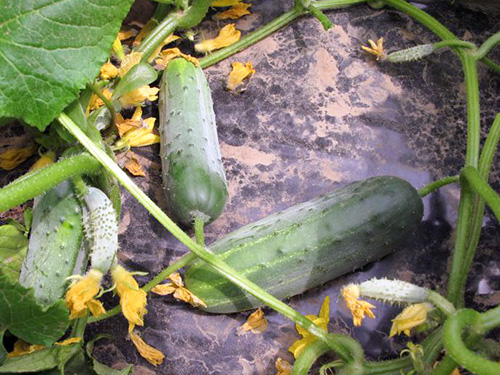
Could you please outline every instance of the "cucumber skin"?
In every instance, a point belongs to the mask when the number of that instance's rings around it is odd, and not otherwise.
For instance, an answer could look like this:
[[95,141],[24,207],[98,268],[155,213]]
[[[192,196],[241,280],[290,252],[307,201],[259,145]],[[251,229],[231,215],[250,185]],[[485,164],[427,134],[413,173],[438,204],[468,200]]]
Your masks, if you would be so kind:
[[64,295],[68,282],[65,278],[72,276],[77,256],[81,245],[83,234],[83,228],[81,207],[69,181],[64,181],[37,199],[33,211],[33,222],[30,236],[28,252],[23,262],[20,277],[20,284],[26,287],[32,287],[39,303],[49,305],[55,302]]
[[[388,254],[413,233],[422,219],[423,205],[417,191],[407,182],[396,177],[382,176],[352,183],[329,194],[295,206],[243,227],[211,245],[210,249],[241,274],[279,299],[291,297],[359,268]],[[201,261],[196,261],[186,270],[185,281],[187,288],[208,305],[205,311],[213,313],[231,313],[259,307],[265,305],[236,286]]]
[[167,208],[175,220],[186,225],[191,225],[196,214],[200,215],[210,222],[217,218],[223,211],[228,195],[228,188],[220,152],[210,89],[202,70],[183,58],[178,58],[171,61],[164,71],[160,86],[159,112],[160,116],[159,126],[161,141],[160,152],[162,165],[164,189],[167,201]]

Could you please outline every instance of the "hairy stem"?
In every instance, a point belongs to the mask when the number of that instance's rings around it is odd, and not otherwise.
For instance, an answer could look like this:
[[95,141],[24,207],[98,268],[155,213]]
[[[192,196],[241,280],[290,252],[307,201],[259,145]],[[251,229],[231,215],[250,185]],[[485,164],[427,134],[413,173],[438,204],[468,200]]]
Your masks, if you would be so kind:
[[450,176],[433,182],[429,184],[418,190],[419,195],[420,197],[424,197],[429,194],[448,184],[455,183],[459,181],[459,176],[457,175],[455,176]]

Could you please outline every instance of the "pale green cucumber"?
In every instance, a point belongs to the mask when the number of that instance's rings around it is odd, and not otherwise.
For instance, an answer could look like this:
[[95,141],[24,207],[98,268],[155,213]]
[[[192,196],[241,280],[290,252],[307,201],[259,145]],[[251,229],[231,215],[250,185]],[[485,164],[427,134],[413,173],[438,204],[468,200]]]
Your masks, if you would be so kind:
[[[407,181],[391,176],[371,178],[348,185],[329,194],[295,206],[243,227],[211,245],[210,249],[238,272],[279,299],[284,299],[303,292],[379,259],[393,251],[414,232],[422,219],[423,205],[418,193]],[[196,261],[186,270],[185,281],[187,288],[207,304],[206,311],[214,313],[230,313],[260,307],[263,303],[240,289],[202,261]]]
[[83,198],[85,204],[83,207],[83,213],[85,233],[85,239],[90,250],[90,258],[91,268],[96,269],[106,274],[116,261],[116,255],[118,248],[118,225],[116,212],[110,199],[100,190],[94,187],[89,187],[87,193]]
[[23,263],[20,275],[20,284],[26,287],[32,287],[38,301],[42,304],[50,305],[63,296],[68,283],[66,278],[72,275],[82,240],[83,233],[82,216],[80,205],[69,181],[65,181],[35,200],[35,205],[33,211],[33,220],[28,251]]
[[164,71],[160,87],[159,111],[160,115],[159,127],[161,140],[161,157],[165,195],[168,209],[175,220],[186,225],[192,225],[195,215],[202,218],[208,223],[217,218],[222,212],[228,196],[228,189],[219,146],[210,89],[201,68],[182,58],[177,58],[170,62]]

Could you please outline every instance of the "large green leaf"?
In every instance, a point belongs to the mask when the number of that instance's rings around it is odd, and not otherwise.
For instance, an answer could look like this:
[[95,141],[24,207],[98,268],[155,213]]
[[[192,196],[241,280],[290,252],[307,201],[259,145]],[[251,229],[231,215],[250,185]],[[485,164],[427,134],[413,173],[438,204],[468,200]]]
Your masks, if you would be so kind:
[[28,289],[16,283],[12,282],[8,276],[2,275],[0,279],[0,331],[6,329],[16,336],[30,343],[39,345],[50,346],[62,336],[65,332],[69,322],[69,313],[62,299],[47,308],[38,305],[35,298],[33,289]]
[[18,279],[21,267],[28,245],[28,239],[13,225],[4,225],[0,227],[0,275],[5,274],[9,276],[13,281]]
[[42,130],[68,105],[77,98],[79,90],[96,77],[101,66],[109,56],[110,49],[123,19],[134,0],[0,0],[0,118],[5,117],[21,118]]

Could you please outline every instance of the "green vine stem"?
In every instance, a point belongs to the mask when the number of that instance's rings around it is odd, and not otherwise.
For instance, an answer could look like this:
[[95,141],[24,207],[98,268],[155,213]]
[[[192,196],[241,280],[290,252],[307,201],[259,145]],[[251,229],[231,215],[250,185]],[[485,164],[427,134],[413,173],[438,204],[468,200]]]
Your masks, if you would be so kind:
[[440,42],[438,42],[433,44],[434,49],[436,50],[441,48],[450,47],[458,47],[472,49],[477,49],[476,45],[470,42],[459,40],[444,40]]
[[113,104],[112,103],[109,99],[104,96],[102,92],[96,85],[92,84],[88,84],[88,86],[92,91],[94,93],[103,101],[106,107],[110,113],[111,115],[112,127],[115,128],[116,124],[117,114]]
[[349,354],[341,345],[330,339],[327,332],[316,325],[310,320],[305,317],[286,304],[278,300],[258,286],[239,274],[216,256],[195,242],[174,223],[127,175],[107,154],[95,145],[65,113],[61,113],[57,119],[113,176],[148,210],[150,214],[154,217],[175,237],[195,254],[214,268],[225,277],[233,283],[265,303],[269,306],[319,338],[323,341],[345,361],[350,359]]
[[317,19],[322,25],[325,31],[327,31],[331,28],[335,26],[334,25],[330,19],[319,9],[313,4],[309,4],[307,8],[306,8],[309,13],[313,16],[317,18]]
[[448,184],[455,183],[459,181],[459,176],[457,175],[455,176],[449,176],[433,182],[429,184],[418,190],[418,193],[420,197],[424,197],[429,194]]
[[41,169],[30,172],[7,185],[0,190],[0,213],[19,205],[47,191],[67,179],[82,174],[93,174],[100,170],[101,166],[97,160],[88,154],[79,154],[65,159]]
[[[201,68],[206,68],[217,63],[258,42],[291,22],[302,15],[306,14],[306,10],[302,7],[297,5],[290,10],[284,13],[270,22],[245,36],[235,43],[229,46],[212,53],[199,60]],[[319,1],[310,3],[316,10],[324,10],[335,9],[366,2],[368,0],[327,0],[325,1]]]
[[493,329],[499,326],[500,326],[500,306],[498,306],[485,312],[481,314],[481,318],[480,333],[484,334]]
[[443,329],[443,337],[445,347],[451,358],[461,366],[475,374],[482,375],[495,375],[500,374],[500,364],[489,360],[473,352],[468,348],[463,339],[463,335],[466,331],[470,332],[474,335],[480,334],[478,327],[481,321],[481,314],[471,309],[463,309],[458,311],[445,322]]
[[177,28],[186,29],[195,26],[204,18],[208,10],[211,0],[195,0],[193,5],[192,5],[184,12],[171,13],[154,29],[144,39],[137,49],[137,51],[143,53],[140,61],[147,61],[151,55],[163,41],[167,36],[174,32]]
[[497,32],[488,38],[478,49],[475,53],[474,55],[477,60],[485,58],[488,53],[498,44],[500,43],[500,32]]
[[491,187],[480,175],[476,168],[468,166],[462,170],[461,175],[462,183],[468,183],[480,196],[489,206],[499,221],[500,221],[500,197]]
[[204,229],[205,221],[200,215],[196,215],[194,221],[194,229],[196,241],[199,245],[204,247],[205,246],[204,237]]

